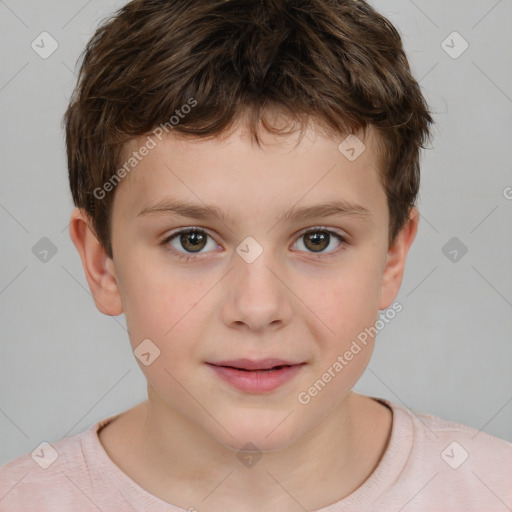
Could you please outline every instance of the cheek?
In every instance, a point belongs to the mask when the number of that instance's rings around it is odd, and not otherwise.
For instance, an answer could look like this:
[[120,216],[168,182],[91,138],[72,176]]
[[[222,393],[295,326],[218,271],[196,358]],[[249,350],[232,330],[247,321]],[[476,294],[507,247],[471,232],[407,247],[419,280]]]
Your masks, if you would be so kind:
[[324,334],[327,343],[336,345],[348,341],[366,327],[373,324],[378,315],[379,295],[379,274],[377,266],[363,265],[346,266],[346,270],[342,270],[323,279],[308,279],[303,284],[303,296],[307,298],[304,302],[308,305]]
[[[201,314],[199,300],[202,294],[201,290],[194,286],[185,286],[177,279],[172,281],[173,290],[159,279],[156,283],[151,277],[141,275],[126,288],[130,296],[130,306],[126,314],[131,346],[140,368],[148,381],[162,396],[166,401],[173,400],[177,403],[186,398],[179,383],[184,381],[184,373],[193,361],[197,344],[201,338],[196,330],[200,327]],[[141,347],[147,347],[157,355],[147,366],[139,354],[149,352]]]
[[157,272],[154,266],[148,265],[144,267],[135,267],[129,273],[129,277],[123,280],[122,290],[124,310],[131,343],[134,349],[143,339],[150,339],[157,345],[163,356],[171,355],[170,364],[178,364],[185,356],[183,352],[187,346],[190,350],[190,340],[194,339],[193,329],[195,325],[199,325],[197,316],[200,309],[200,299],[205,293],[200,282],[191,283],[190,279],[176,274],[166,276],[164,272]]

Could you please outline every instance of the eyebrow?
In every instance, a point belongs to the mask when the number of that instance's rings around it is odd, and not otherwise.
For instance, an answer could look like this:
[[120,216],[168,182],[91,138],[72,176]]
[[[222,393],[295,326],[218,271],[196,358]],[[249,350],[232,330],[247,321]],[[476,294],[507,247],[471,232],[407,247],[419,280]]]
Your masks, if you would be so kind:
[[[360,204],[341,200],[336,200],[310,206],[298,207],[294,206],[282,214],[276,222],[287,221],[302,221],[312,218],[319,218],[337,215],[340,216],[353,216],[364,220],[371,221],[373,216],[369,210]],[[188,203],[168,198],[146,206],[138,213],[137,217],[152,215],[168,215],[185,217],[200,220],[208,220],[213,217],[217,217],[223,221],[233,221],[232,217],[228,214],[224,213],[220,208],[212,205],[201,205]]]

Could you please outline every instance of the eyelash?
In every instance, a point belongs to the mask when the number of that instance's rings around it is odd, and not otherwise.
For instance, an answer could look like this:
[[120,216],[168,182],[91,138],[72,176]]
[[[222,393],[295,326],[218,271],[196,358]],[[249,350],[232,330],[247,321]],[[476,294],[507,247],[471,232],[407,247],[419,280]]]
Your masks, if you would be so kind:
[[[180,260],[185,260],[183,261],[195,260],[202,257],[200,252],[196,254],[188,253],[184,253],[176,250],[169,245],[168,245],[170,241],[182,234],[198,232],[207,236],[213,239],[209,233],[200,227],[190,227],[184,228],[173,233],[164,240],[161,245],[162,245]],[[342,235],[323,226],[317,226],[301,231],[297,236],[297,241],[305,235],[312,232],[325,232],[335,236],[340,241],[341,246],[328,253],[315,253],[320,257],[329,257],[338,254],[346,249],[347,241]],[[310,254],[315,254],[312,251]]]

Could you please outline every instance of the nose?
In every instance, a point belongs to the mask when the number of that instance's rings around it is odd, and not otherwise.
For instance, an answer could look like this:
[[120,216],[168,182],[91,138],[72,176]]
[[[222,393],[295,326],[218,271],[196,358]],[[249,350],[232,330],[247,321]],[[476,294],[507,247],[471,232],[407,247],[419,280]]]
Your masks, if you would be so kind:
[[272,256],[271,251],[262,251],[256,259],[252,260],[234,255],[234,269],[229,273],[226,291],[227,296],[224,302],[223,313],[224,322],[230,327],[243,328],[253,331],[261,331],[267,329],[278,329],[289,323],[292,316],[292,307],[289,288],[285,285],[286,278],[283,271]]

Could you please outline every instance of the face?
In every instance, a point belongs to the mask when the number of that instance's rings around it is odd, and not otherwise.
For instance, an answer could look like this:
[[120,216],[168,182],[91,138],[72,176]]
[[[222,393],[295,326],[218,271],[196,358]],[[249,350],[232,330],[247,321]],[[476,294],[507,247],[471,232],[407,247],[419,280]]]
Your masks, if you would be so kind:
[[[344,137],[333,139],[310,128],[297,145],[297,136],[276,138],[266,134],[262,148],[252,143],[246,131],[240,129],[224,139],[183,141],[172,137],[158,143],[116,187],[112,223],[113,260],[106,259],[113,281],[109,296],[117,294],[126,318],[132,350],[145,353],[146,365],[137,359],[148,381],[149,400],[160,416],[184,418],[194,429],[236,450],[251,442],[261,450],[277,450],[287,446],[321,423],[346,397],[367,366],[374,345],[371,336],[339,371],[333,369],[364,329],[374,325],[380,311],[391,304],[399,288],[403,261],[387,247],[389,211],[377,169],[376,142],[371,131],[364,141],[366,149],[352,162],[337,147]],[[142,137],[125,148],[126,159],[146,141]],[[314,395],[307,391],[323,376],[324,387]],[[331,379],[324,377],[330,368]]]

